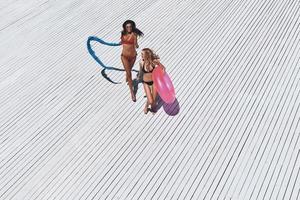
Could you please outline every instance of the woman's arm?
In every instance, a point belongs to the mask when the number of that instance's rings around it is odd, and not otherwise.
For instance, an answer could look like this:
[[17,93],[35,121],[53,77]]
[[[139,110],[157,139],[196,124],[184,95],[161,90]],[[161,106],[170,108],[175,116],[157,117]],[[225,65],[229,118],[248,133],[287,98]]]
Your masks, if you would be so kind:
[[134,39],[135,47],[138,48],[139,48],[139,47],[137,39],[137,35],[138,34],[134,33]]
[[138,79],[138,80],[142,80],[143,76],[142,78],[143,74],[142,69],[142,63],[140,60],[139,65],[139,71],[137,75]]
[[123,37],[121,33],[120,41],[119,44],[122,45],[122,37]]
[[161,63],[159,59],[156,59],[152,61],[155,63],[153,64],[161,66],[165,72],[165,66],[162,64]]

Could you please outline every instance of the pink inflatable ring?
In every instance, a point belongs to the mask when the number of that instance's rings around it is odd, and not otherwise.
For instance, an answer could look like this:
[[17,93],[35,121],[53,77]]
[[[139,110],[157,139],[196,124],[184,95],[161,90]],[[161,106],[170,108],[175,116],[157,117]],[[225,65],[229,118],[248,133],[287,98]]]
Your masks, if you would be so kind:
[[155,86],[158,93],[162,100],[167,103],[170,104],[174,102],[176,97],[175,96],[175,90],[172,82],[170,78],[161,65],[157,65],[159,66],[156,66],[152,74],[152,78],[154,82],[154,86]]

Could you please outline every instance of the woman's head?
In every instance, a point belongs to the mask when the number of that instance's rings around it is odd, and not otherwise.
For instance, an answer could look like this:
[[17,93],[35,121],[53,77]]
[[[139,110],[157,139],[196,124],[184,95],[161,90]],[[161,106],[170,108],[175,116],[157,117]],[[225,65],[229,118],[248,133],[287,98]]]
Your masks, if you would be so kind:
[[144,48],[143,50],[142,48],[141,54],[142,60],[147,63],[147,62],[149,63],[153,61],[154,60],[159,59],[159,56],[155,53],[154,52],[152,49],[148,48]]
[[124,35],[128,33],[134,32],[135,33],[139,36],[143,36],[144,35],[142,31],[140,31],[137,27],[136,29],[136,25],[134,21],[130,20],[127,20],[123,23],[122,28],[123,26],[122,35]]

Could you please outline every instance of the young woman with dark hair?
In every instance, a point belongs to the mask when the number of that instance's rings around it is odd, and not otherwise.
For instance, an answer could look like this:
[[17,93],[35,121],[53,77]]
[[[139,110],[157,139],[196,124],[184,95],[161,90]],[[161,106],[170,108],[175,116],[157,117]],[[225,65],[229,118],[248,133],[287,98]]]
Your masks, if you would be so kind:
[[136,60],[137,53],[135,48],[139,48],[138,42],[137,41],[138,37],[143,36],[143,34],[136,26],[135,22],[131,20],[126,20],[123,24],[123,29],[121,33],[121,43],[123,48],[122,51],[121,58],[124,68],[126,72],[126,82],[128,82],[129,88],[131,95],[132,101],[136,102],[136,97],[134,93],[133,87],[132,74],[131,72],[133,67]]

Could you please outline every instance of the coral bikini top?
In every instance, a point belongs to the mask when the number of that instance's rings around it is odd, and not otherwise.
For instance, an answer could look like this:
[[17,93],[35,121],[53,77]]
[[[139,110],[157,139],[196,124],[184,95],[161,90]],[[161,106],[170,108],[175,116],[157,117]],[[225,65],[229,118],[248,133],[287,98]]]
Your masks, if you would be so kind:
[[123,36],[125,35],[121,36],[121,43],[123,44],[134,45],[135,41],[134,42],[134,37],[133,36],[129,37],[126,41],[125,39],[125,36]]

